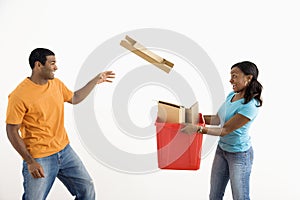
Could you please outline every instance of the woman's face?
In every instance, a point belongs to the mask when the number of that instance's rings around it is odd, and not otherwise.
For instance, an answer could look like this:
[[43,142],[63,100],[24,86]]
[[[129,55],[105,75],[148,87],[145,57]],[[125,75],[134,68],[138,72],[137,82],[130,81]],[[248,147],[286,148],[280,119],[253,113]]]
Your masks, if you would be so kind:
[[245,90],[249,84],[251,80],[252,76],[253,75],[246,75],[237,67],[233,67],[230,72],[231,76],[230,83],[232,84],[233,90],[233,91],[237,93],[245,91]]

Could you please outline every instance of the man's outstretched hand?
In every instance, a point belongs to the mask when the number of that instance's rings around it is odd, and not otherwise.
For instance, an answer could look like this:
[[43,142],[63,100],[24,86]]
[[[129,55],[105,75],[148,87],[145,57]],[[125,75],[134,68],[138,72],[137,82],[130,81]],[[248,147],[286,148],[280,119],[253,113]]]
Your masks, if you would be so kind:
[[106,71],[102,72],[95,77],[99,80],[97,80],[97,84],[99,84],[103,82],[112,82],[111,78],[112,79],[115,78],[115,73],[111,71]]

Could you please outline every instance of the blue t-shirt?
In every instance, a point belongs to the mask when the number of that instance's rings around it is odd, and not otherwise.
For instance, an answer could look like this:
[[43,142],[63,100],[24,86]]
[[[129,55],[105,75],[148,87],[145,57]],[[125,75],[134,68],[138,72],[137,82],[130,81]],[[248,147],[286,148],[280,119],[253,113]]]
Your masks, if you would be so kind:
[[257,107],[258,103],[256,99],[253,99],[246,104],[244,104],[244,98],[240,99],[236,101],[232,102],[231,101],[235,94],[233,91],[227,97],[225,102],[223,103],[218,112],[218,116],[220,117],[222,127],[225,123],[236,114],[241,114],[251,120],[240,128],[233,131],[225,136],[221,137],[220,136],[219,145],[224,151],[233,152],[240,152],[247,151],[251,146],[251,142],[250,137],[248,133],[250,126],[258,113],[259,107]]

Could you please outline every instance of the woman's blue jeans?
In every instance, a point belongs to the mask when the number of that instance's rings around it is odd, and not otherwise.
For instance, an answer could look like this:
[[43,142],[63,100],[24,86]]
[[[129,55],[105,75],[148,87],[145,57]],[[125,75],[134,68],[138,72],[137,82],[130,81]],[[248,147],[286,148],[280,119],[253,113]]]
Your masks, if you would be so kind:
[[253,160],[253,151],[252,147],[248,150],[244,152],[232,153],[222,150],[218,145],[212,167],[211,176],[210,197],[209,195],[210,200],[222,200],[225,192],[225,189],[229,180],[231,185],[232,195],[234,200],[250,200],[249,193],[249,188],[250,176]]
[[95,194],[93,182],[87,171],[84,166],[80,159],[77,155],[73,150],[69,144],[64,149],[57,153],[47,157],[35,159],[39,164],[41,164],[44,170],[45,176],[44,178],[33,178],[31,174],[28,171],[27,164],[24,160],[23,165],[23,171],[22,171],[24,180],[23,184],[24,188],[23,200],[44,200],[47,196],[56,178],[56,177],[65,185],[72,195],[76,197],[75,199],[80,200],[95,200]]

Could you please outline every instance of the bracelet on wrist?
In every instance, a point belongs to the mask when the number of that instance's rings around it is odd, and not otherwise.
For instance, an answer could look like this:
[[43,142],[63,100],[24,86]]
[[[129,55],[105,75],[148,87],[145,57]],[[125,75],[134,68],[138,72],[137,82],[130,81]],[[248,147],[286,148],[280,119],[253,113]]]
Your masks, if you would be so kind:
[[203,133],[203,127],[201,126],[199,126],[197,130],[197,133]]

